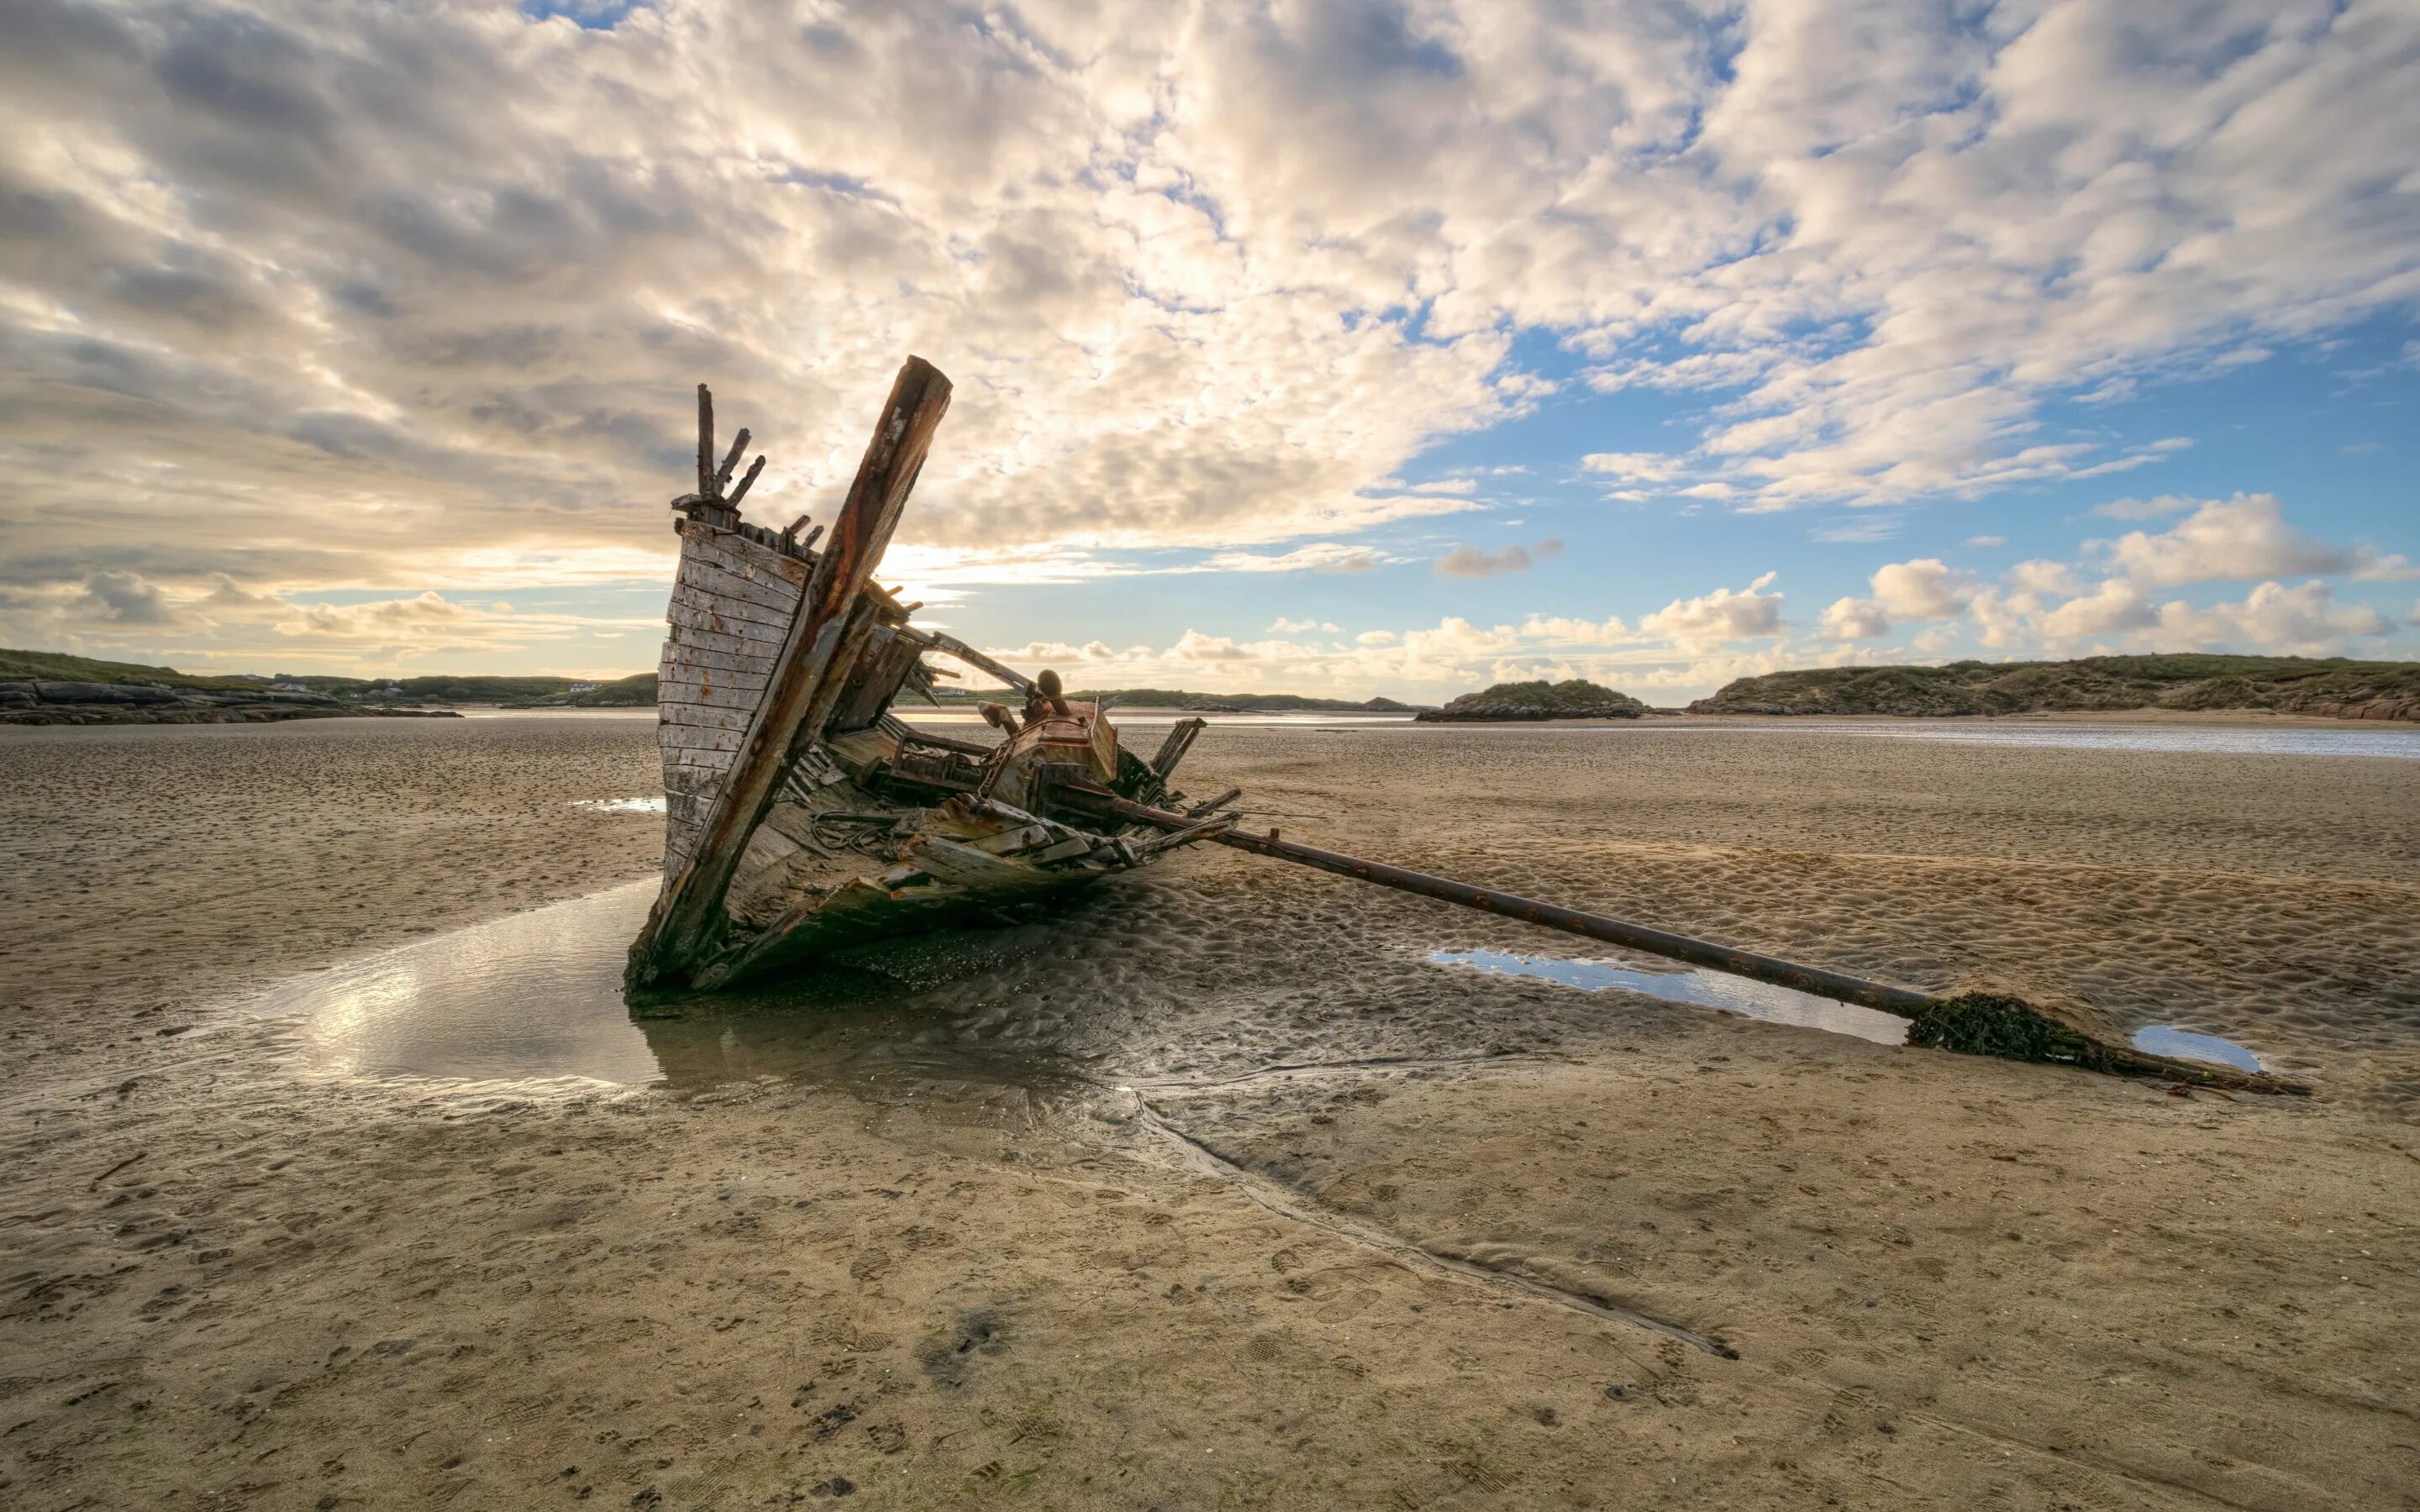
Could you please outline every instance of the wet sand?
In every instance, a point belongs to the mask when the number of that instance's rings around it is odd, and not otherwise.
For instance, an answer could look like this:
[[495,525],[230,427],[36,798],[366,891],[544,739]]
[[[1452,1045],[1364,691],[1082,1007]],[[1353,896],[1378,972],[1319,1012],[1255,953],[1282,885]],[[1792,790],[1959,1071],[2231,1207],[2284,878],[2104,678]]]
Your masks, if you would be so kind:
[[310,1047],[381,1004],[324,1005],[312,1031],[242,1006],[273,982],[648,873],[661,821],[573,805],[657,791],[644,721],[537,718],[0,733],[0,1020],[13,1072],[0,1099],[0,1506],[775,1505],[848,1495],[862,1506],[2413,1506],[2420,1475],[2411,1361],[2420,1356],[2420,762],[1958,747],[1802,732],[1213,729],[1187,785],[1242,785],[1293,836],[1929,988],[1988,984],[2237,1039],[2320,1091],[2312,1101],[2174,1095],[2152,1085],[1892,1048],[1637,996],[1430,964],[1435,949],[1577,953],[1565,939],[1219,851],[1105,888],[1054,922],[872,953],[814,1007],[703,1008],[638,1026],[665,1086],[460,1084],[347,1074]]

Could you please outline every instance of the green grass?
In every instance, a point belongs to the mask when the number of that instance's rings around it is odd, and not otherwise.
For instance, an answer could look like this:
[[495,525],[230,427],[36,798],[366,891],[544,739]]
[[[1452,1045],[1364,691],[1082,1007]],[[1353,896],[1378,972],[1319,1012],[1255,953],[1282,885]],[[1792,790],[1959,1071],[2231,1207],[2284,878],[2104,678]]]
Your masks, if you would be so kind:
[[1857,667],[1794,671],[1740,679],[1690,706],[1693,712],[1922,715],[1985,715],[2065,710],[2121,710],[2144,708],[2269,710],[2281,713],[2329,712],[2336,706],[2386,701],[2413,708],[2405,717],[2420,717],[2420,663],[2205,654],[2090,656],[2071,661],[1988,663],[1969,660],[1936,666]]
[[113,685],[157,684],[177,687],[217,688],[245,688],[260,685],[239,677],[186,674],[165,667],[92,659],[61,653],[0,649],[0,681],[43,680]]

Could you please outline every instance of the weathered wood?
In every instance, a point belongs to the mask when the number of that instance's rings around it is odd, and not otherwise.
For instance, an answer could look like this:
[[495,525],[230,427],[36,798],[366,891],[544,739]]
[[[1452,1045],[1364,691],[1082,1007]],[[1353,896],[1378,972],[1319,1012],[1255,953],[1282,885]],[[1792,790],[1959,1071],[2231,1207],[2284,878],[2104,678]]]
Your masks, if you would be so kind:
[[734,680],[746,676],[761,686],[768,674],[771,661],[770,653],[747,654],[685,641],[669,641],[659,664],[659,677],[683,680],[703,672],[724,673]]
[[908,725],[894,714],[886,714],[876,728],[895,740],[969,755],[979,759],[987,756],[994,748],[988,744],[917,729]]
[[768,638],[778,641],[786,635],[786,626],[776,610],[736,599],[718,600],[689,584],[683,584],[676,588],[674,602],[668,609],[667,618],[675,623],[674,609],[707,618],[706,628],[721,628],[713,621],[742,622],[772,633]]
[[776,579],[753,579],[709,563],[685,560],[679,571],[677,582],[708,597],[721,600],[724,608],[734,605],[750,605],[777,615],[786,615],[794,611],[799,594],[799,588]]
[[[694,526],[684,531],[685,557],[715,563],[743,575],[775,575],[801,588],[812,571],[812,563],[789,554],[749,534]],[[779,539],[768,531],[767,538]]]
[[1031,691],[1034,686],[1032,680],[994,660],[965,642],[943,632],[923,632],[927,644],[992,675],[1003,683],[1023,691]]
[[659,705],[701,709],[736,711],[743,715],[751,713],[763,700],[765,686],[762,682],[752,684],[743,682],[723,684],[682,683],[666,684],[659,682]]
[[1187,811],[1187,817],[1199,819],[1218,810],[1223,809],[1242,795],[1242,789],[1231,787],[1214,797],[1194,805]]
[[[751,436],[750,430],[743,425],[737,430],[729,449],[716,471],[714,477],[715,491],[719,497],[730,481],[738,460],[745,451]],[[726,500],[726,507],[731,502]]]
[[748,494],[766,464],[766,457],[760,455],[753,460],[735,489],[730,494],[726,501],[732,507],[736,509]]
[[[755,621],[722,615],[717,611],[683,603],[676,598],[668,608],[666,619],[675,630],[720,637],[730,645],[720,645],[720,649],[732,649],[736,644],[761,648],[768,662],[778,652],[781,637],[777,631]],[[713,646],[719,642],[700,640],[698,644]]]
[[[684,702],[667,702],[659,706],[659,719],[661,723],[716,731],[727,731],[736,734],[744,733],[750,721],[752,710],[715,708]],[[693,745],[705,742],[687,742]]]
[[753,668],[735,670],[690,666],[659,669],[658,685],[660,698],[669,696],[695,702],[694,694],[710,694],[728,690],[742,691],[760,696],[768,680],[765,670]]
[[697,387],[698,408],[697,470],[698,494],[708,500],[714,499],[717,493],[713,478],[713,411],[710,392],[706,384],[701,382]]
[[910,668],[923,650],[921,643],[888,626],[879,626],[856,662],[844,693],[826,722],[834,731],[861,730],[877,722],[895,692],[907,681]]
[[1197,717],[1177,721],[1150,764],[1154,771],[1165,781],[1172,777],[1174,770],[1208,722]]
[[819,702],[830,706],[825,685],[843,671],[832,663],[861,594],[891,538],[948,403],[951,385],[939,370],[912,356],[900,372],[824,550],[785,637],[765,701],[759,705],[723,786],[718,792],[688,863],[672,878],[633,950],[632,974],[640,983],[690,975],[706,962],[722,933],[722,904],[744,845],[770,804],[808,716]]

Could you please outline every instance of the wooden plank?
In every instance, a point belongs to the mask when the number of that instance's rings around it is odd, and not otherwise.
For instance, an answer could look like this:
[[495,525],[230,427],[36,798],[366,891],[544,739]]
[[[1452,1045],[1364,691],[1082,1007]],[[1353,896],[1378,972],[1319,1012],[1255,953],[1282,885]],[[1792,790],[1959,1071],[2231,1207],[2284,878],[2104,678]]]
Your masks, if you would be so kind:
[[764,687],[763,683],[705,684],[695,682],[669,683],[659,682],[659,708],[677,705],[688,708],[734,710],[743,715],[750,713],[762,702]]
[[723,615],[709,603],[685,601],[676,594],[667,609],[666,621],[677,630],[717,636],[762,648],[768,657],[778,652],[783,633],[783,627],[747,618],[744,614]]
[[909,670],[923,649],[921,641],[885,626],[877,628],[852,671],[845,690],[830,716],[830,729],[843,732],[869,727],[876,723],[901,687]]
[[709,673],[701,675],[659,677],[659,702],[681,702],[705,707],[729,707],[749,710],[761,701],[765,686],[763,680],[739,674]]
[[632,975],[641,985],[668,978],[687,979],[707,964],[723,933],[722,904],[743,847],[771,803],[806,720],[842,671],[832,663],[868,581],[887,547],[950,400],[948,378],[920,358],[911,357],[900,371],[834,526],[789,626],[766,700],[754,712],[737,760],[716,797],[690,862],[671,880],[634,949]]
[[720,760],[720,764],[726,767],[744,737],[744,731],[700,727],[690,727],[682,733],[687,736],[674,754],[675,761],[687,756],[687,765],[715,765],[717,762],[705,759],[709,753]]
[[743,576],[772,581],[784,581],[795,587],[802,587],[812,566],[807,561],[784,553],[748,535],[703,527],[684,532],[683,558],[721,566]]
[[795,604],[801,587],[774,573],[745,567],[736,567],[702,553],[684,551],[677,580],[716,594],[736,594],[778,609]]
[[811,574],[812,563],[807,560],[784,553],[738,533],[719,531],[692,522],[685,522],[680,532],[684,538],[684,554],[719,563],[742,574],[752,573],[780,579],[802,588]]
[[1034,687],[1032,680],[989,657],[962,640],[941,632],[924,632],[923,638],[928,645],[990,674],[1003,683],[1019,690],[1030,691]]
[[667,796],[677,794],[694,796],[711,794],[728,765],[726,761],[708,767],[682,763],[667,763],[665,775]]
[[786,583],[751,579],[713,564],[685,559],[676,577],[678,585],[709,597],[718,608],[733,603],[747,605],[785,617],[794,610],[799,594]]
[[743,636],[675,625],[667,640],[667,649],[711,658],[728,658],[736,664],[744,664],[762,670],[768,669],[779,647],[772,642],[752,640]]
[[659,722],[711,731],[739,733],[747,730],[752,711],[748,709],[717,709],[686,702],[659,702]]
[[[693,671],[721,672],[754,678],[761,683],[768,676],[771,660],[770,655],[748,654],[714,649],[681,639],[668,640],[659,662],[659,676],[675,675]],[[706,632],[690,632],[700,636]]]
[[1198,736],[1206,726],[1206,721],[1198,717],[1178,720],[1171,728],[1158,751],[1149,764],[1164,781],[1171,777]]
[[705,680],[718,683],[744,679],[762,683],[769,678],[770,658],[764,656],[713,652],[670,641],[659,665],[659,676],[688,680]]
[[671,619],[671,609],[676,607],[691,613],[712,616],[715,622],[707,625],[706,628],[718,628],[721,621],[742,621],[786,634],[787,619],[782,612],[738,598],[712,594],[686,581],[677,582],[666,616]]

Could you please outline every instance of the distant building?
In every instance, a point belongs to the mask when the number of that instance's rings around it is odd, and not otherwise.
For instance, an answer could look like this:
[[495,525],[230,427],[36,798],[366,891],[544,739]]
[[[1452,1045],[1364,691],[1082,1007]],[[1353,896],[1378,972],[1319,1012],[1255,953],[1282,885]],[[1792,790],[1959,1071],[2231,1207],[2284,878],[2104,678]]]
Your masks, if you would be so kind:
[[595,683],[584,682],[571,684],[567,691],[573,694],[597,690],[600,685]]

